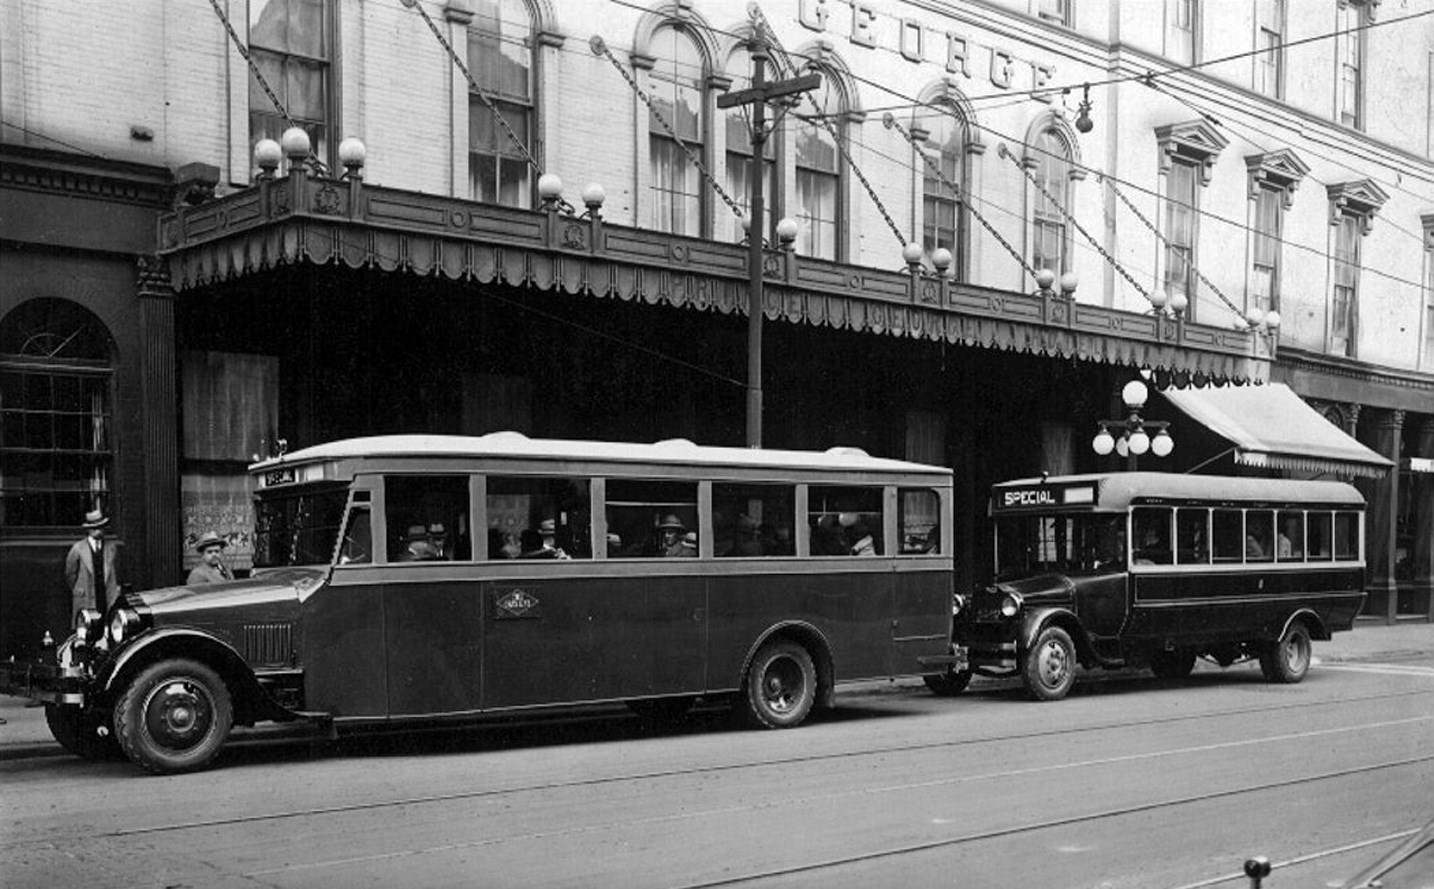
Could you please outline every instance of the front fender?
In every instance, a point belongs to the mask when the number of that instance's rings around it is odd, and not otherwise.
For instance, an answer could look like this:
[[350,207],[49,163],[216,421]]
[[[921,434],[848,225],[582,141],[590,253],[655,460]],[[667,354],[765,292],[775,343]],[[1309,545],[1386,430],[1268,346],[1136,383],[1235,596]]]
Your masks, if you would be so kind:
[[172,626],[147,631],[138,636],[103,665],[95,681],[104,699],[112,703],[131,677],[150,664],[167,658],[182,657],[202,662],[216,670],[229,686],[235,705],[236,722],[247,723],[263,719],[286,721],[298,718],[296,714],[276,702],[260,684],[251,668],[231,645],[207,632],[190,627]]
[[1054,624],[1066,629],[1078,647],[1083,649],[1086,644],[1085,632],[1079,620],[1073,611],[1067,607],[1051,606],[1031,609],[1023,613],[1021,629],[1018,640],[1020,654],[1029,651],[1035,643],[1037,636],[1046,626]]

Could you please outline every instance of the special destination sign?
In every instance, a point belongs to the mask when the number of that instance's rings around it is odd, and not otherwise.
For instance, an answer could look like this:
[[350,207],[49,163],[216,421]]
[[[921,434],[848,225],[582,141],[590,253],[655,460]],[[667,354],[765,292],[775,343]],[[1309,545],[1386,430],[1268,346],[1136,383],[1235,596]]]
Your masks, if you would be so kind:
[[1038,510],[1077,506],[1093,505],[1095,498],[1095,487],[1092,482],[1073,485],[1036,484],[1028,486],[999,488],[993,492],[992,505],[994,511]]

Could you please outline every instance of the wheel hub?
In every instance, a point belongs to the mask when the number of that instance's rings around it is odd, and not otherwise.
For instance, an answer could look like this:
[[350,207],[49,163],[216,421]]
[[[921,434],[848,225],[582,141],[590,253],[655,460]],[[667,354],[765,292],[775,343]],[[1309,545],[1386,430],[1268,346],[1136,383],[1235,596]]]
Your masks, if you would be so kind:
[[187,749],[200,741],[209,730],[213,714],[212,705],[204,689],[191,680],[177,680],[162,684],[152,691],[145,704],[145,723],[151,737],[160,745],[173,749]]
[[1039,659],[1039,668],[1041,677],[1048,685],[1053,686],[1059,685],[1063,680],[1069,668],[1065,650],[1060,645],[1053,643],[1048,643],[1042,648]]

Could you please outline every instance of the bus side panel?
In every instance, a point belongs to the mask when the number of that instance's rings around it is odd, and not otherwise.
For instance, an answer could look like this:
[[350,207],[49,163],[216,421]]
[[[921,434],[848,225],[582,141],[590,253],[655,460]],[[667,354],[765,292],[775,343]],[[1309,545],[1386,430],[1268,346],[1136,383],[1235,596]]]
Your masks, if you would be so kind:
[[948,563],[937,570],[903,570],[893,575],[893,610],[892,614],[890,675],[906,675],[922,671],[917,658],[929,655],[941,655],[949,652],[951,635],[952,569]]
[[777,622],[797,622],[811,625],[828,640],[837,679],[887,676],[890,655],[892,584],[890,571],[823,573],[773,573],[738,576],[718,575],[711,578],[709,637],[709,690],[735,690],[741,683],[745,659],[758,639]]
[[1290,614],[1301,608],[1312,608],[1332,631],[1347,629],[1362,598],[1362,576],[1358,570],[1331,567],[1306,570],[1212,573],[1147,574],[1136,577],[1135,605],[1125,638],[1195,642],[1241,641],[1262,637],[1281,627]]
[[395,716],[471,711],[481,706],[481,632],[482,600],[477,579],[420,581],[385,584],[384,592],[385,631],[387,640],[389,713]]
[[383,717],[387,714],[386,661],[381,584],[364,580],[361,568],[352,572],[335,570],[333,579],[306,599],[301,608],[305,705],[309,710],[329,713],[335,717]]

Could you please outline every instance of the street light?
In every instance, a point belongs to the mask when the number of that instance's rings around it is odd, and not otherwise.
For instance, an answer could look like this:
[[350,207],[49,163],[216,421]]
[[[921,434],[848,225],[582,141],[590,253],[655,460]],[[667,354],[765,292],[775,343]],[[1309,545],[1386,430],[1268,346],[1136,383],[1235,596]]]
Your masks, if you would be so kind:
[[[1139,413],[1148,400],[1149,392],[1147,385],[1142,380],[1132,380],[1123,387],[1121,395],[1128,415],[1123,419],[1103,420],[1099,422],[1099,431],[1092,440],[1092,449],[1097,455],[1106,456],[1114,452],[1124,458],[1132,458],[1130,468],[1134,468],[1134,458],[1150,453],[1157,457],[1166,457],[1173,451],[1174,443],[1169,433],[1167,422],[1145,420]],[[1119,434],[1118,438],[1111,432],[1112,428]]]

